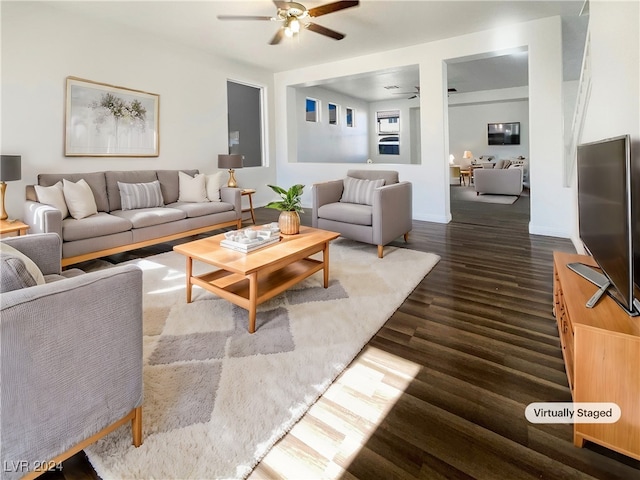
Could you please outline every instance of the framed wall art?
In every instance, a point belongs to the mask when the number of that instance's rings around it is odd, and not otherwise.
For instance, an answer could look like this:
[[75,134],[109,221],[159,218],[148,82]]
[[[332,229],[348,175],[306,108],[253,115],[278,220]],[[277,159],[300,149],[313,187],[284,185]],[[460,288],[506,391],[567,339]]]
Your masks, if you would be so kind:
[[65,133],[65,156],[126,157],[159,157],[159,95],[67,76],[66,83]]

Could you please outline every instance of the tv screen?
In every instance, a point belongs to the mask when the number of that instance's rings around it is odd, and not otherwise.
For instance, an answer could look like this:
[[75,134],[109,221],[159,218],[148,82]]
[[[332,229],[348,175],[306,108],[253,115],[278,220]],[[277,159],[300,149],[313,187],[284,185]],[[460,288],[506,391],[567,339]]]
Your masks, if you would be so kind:
[[579,234],[582,242],[612,284],[609,293],[627,312],[634,312],[634,264],[631,177],[630,138],[626,135],[591,143],[579,145],[577,151]]
[[488,123],[488,145],[520,145],[520,122],[511,122],[509,123]]

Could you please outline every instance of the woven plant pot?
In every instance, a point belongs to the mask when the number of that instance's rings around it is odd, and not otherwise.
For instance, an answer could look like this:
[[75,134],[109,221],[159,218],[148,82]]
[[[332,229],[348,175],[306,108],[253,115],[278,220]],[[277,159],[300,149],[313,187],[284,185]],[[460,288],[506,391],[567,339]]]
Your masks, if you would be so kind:
[[300,217],[296,211],[282,211],[279,216],[278,222],[281,234],[289,235],[298,234],[300,230]]

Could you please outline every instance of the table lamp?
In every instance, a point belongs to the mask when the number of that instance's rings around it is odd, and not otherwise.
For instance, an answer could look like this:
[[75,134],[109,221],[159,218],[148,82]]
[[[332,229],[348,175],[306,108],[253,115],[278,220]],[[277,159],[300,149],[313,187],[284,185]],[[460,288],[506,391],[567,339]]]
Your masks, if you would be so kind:
[[0,197],[2,205],[1,211],[0,220],[6,220],[8,217],[5,207],[5,197],[6,185],[5,181],[12,181],[21,180],[21,156],[17,155],[0,155]]
[[470,151],[464,151],[463,156],[464,159],[468,160],[473,158],[472,152]]
[[227,186],[231,188],[237,188],[237,183],[234,174],[234,169],[238,168],[242,168],[243,156],[238,154],[218,154],[218,168],[225,168],[229,170],[229,178]]

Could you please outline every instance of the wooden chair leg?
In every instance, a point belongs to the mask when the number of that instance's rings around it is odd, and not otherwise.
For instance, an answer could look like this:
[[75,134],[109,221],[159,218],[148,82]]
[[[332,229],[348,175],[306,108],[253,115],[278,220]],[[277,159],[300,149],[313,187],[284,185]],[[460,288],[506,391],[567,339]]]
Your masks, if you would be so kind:
[[384,246],[382,245],[378,245],[378,258],[383,258],[383,250]]
[[132,432],[133,442],[132,442],[135,447],[138,447],[142,445],[142,405],[134,410],[134,415],[131,421],[132,423]]

